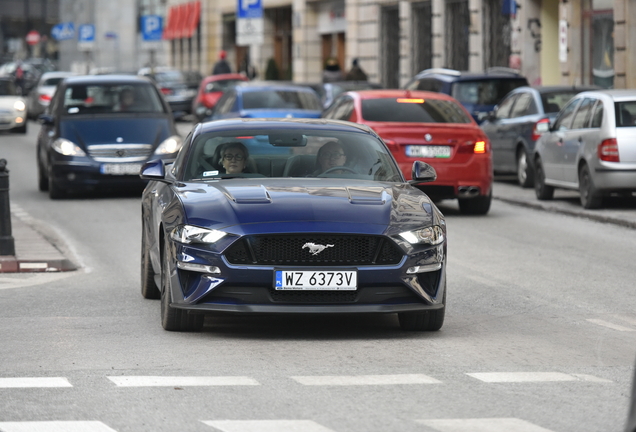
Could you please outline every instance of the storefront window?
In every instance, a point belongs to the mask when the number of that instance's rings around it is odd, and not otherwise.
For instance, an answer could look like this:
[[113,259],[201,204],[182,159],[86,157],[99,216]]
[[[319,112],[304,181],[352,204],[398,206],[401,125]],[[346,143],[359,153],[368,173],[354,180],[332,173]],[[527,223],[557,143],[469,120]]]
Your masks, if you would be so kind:
[[582,4],[583,18],[583,33],[582,44],[584,82],[606,88],[614,88],[614,33],[613,0],[584,0]]

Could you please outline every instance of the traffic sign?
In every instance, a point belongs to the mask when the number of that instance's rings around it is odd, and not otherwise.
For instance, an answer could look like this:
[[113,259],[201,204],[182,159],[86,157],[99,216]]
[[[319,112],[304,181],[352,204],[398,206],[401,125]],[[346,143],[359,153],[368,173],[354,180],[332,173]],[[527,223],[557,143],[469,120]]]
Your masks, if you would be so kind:
[[64,40],[73,39],[75,36],[75,31],[73,22],[63,22],[65,23],[60,23],[54,26],[51,31],[51,34],[55,40],[59,41]]
[[237,0],[236,38],[236,43],[239,46],[254,45],[261,45],[264,41],[264,24],[262,0]]
[[93,48],[95,41],[95,26],[92,24],[85,24],[79,26],[78,31],[79,35],[78,46],[82,49],[89,50]]
[[158,15],[145,15],[141,17],[142,41],[158,41],[162,40],[163,28],[163,18]]
[[35,30],[31,30],[26,36],[26,42],[30,45],[35,45],[39,43],[40,41],[40,33]]
[[263,18],[263,9],[262,0],[238,0],[237,9],[237,18]]

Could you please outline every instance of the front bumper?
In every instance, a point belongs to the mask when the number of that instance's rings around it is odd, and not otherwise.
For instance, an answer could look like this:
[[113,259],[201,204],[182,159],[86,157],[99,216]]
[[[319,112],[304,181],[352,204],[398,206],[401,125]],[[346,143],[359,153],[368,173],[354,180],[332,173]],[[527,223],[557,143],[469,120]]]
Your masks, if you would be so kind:
[[18,113],[10,114],[0,114],[0,130],[9,130],[20,127],[24,126],[27,120],[27,115],[26,111]]

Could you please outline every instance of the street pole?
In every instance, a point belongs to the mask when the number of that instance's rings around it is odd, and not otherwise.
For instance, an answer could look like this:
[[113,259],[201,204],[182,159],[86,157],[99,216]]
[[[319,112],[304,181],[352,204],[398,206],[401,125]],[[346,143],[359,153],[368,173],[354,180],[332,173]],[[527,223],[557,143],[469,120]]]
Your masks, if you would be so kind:
[[7,161],[4,159],[0,159],[0,256],[7,255],[15,255],[15,248],[14,239],[12,236],[11,221],[9,195],[9,172],[6,168]]

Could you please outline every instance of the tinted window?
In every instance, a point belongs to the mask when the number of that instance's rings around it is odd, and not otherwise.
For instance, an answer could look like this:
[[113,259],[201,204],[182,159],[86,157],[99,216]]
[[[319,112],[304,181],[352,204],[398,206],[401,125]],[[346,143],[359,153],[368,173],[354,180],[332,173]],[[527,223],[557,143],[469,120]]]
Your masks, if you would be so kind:
[[530,93],[522,93],[517,99],[512,110],[511,117],[520,117],[528,115],[536,114],[537,112],[536,103],[535,105],[534,99]]
[[13,82],[8,80],[0,80],[0,96],[14,96],[16,95],[16,91]]
[[558,92],[542,93],[541,98],[545,113],[556,113],[560,111],[567,102],[575,96],[579,92],[575,91],[562,91]]
[[585,98],[579,107],[575,115],[572,125],[572,129],[577,129],[586,128],[589,123],[589,120],[595,99]]
[[321,110],[321,105],[314,92],[308,92],[288,90],[262,90],[257,91],[249,91],[243,92],[243,109],[294,109]]
[[599,128],[602,126],[603,114],[603,103],[600,101],[598,101],[595,107],[593,112],[594,112],[592,119],[591,126],[593,128]]
[[362,100],[362,117],[369,121],[404,122],[445,123],[470,123],[471,119],[456,102],[448,100],[429,99],[384,98],[380,99],[366,99]]
[[627,102],[619,102],[615,103],[616,123],[617,127],[635,127],[636,111],[636,101],[629,101]]
[[566,130],[570,129],[570,127],[575,110],[580,100],[577,99],[568,103],[564,109],[560,113],[556,119],[554,127],[554,130]]
[[509,118],[510,112],[515,100],[518,96],[515,94],[508,97],[499,104],[496,111],[496,119],[502,119]]
[[417,90],[437,92],[441,92],[443,86],[443,82],[435,79],[428,78],[424,78],[419,80],[412,83],[408,88],[412,90]]
[[71,115],[102,113],[130,112],[135,113],[164,113],[164,108],[154,86],[144,83],[142,84],[106,84],[72,85],[66,88],[63,99],[63,113]]
[[453,84],[451,95],[463,103],[486,105],[495,105],[511,91],[519,87],[528,85],[527,81],[523,78],[515,79],[492,78],[494,79],[467,81],[461,81]]

